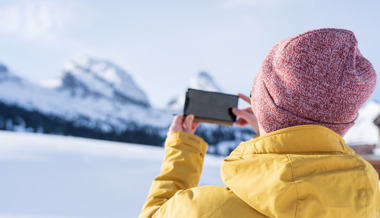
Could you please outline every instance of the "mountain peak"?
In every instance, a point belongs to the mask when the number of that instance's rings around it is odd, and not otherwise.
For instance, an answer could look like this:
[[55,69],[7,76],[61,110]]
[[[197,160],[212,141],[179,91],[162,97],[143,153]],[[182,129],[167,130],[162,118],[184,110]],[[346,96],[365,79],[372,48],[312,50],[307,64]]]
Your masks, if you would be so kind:
[[[222,92],[222,91],[216,83],[210,74],[204,71],[200,71],[198,74],[191,79],[188,88],[189,88],[207,91],[216,92]],[[185,100],[185,94],[180,95],[182,96],[175,97],[170,100],[167,105],[169,109],[177,111],[182,110]]]
[[64,65],[64,74],[62,80],[62,87],[71,90],[72,95],[80,95],[84,97],[89,96],[100,96],[123,102],[127,102],[136,103],[144,106],[148,106],[150,105],[144,92],[136,84],[130,75],[126,71],[110,61],[96,59],[84,56],[76,58]]
[[6,74],[8,72],[8,68],[0,62],[0,74]]
[[[126,79],[131,79],[127,72],[122,69],[109,61],[103,60],[97,60],[86,56],[82,56],[76,58],[64,66],[64,71],[71,71],[75,74],[85,73],[94,75],[105,82],[106,82],[115,86],[120,86],[120,85],[125,77],[129,77]],[[79,68],[82,71],[78,71]]]
[[4,79],[5,78],[7,78],[8,74],[8,70],[6,66],[2,64],[1,63],[0,61],[0,81]]
[[4,81],[20,83],[24,83],[24,81],[16,75],[9,71],[8,67],[0,62],[0,81],[4,82]]
[[210,74],[204,71],[200,71],[195,77],[190,80],[189,88],[197,89],[207,91],[211,91],[218,92],[222,91],[216,83]]

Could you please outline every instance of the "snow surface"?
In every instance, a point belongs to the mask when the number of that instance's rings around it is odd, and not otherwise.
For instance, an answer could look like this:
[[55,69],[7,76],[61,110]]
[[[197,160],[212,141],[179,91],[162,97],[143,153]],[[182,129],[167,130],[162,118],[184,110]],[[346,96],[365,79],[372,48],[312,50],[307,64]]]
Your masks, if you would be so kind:
[[344,137],[346,144],[351,145],[369,145],[374,144],[378,145],[380,140],[379,137],[379,129],[374,123],[375,118],[380,115],[380,103],[373,101],[369,101],[364,107],[360,109],[359,114],[355,122],[355,124],[347,133]]
[[[0,217],[24,218],[47,217],[55,218],[60,217],[114,217],[137,217],[146,198],[152,181],[159,173],[162,160],[164,156],[164,151],[162,147],[156,147],[124,143],[111,142],[79,138],[27,133],[5,132],[0,130]],[[204,167],[200,181],[200,185],[223,185],[220,176],[220,166],[223,158],[206,155]]]

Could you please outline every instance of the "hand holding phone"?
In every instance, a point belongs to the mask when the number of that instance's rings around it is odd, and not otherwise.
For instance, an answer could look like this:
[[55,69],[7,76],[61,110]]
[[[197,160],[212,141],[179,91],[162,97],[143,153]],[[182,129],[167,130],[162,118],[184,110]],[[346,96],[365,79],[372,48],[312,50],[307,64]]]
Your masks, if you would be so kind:
[[199,125],[199,122],[194,122],[194,117],[195,116],[191,115],[185,117],[182,115],[177,115],[173,120],[171,125],[169,128],[167,135],[168,136],[172,133],[181,131],[189,133],[194,134],[194,133]]
[[199,122],[205,122],[231,126],[236,120],[236,115],[232,113],[232,109],[237,107],[238,103],[238,96],[215,92],[203,91],[202,90],[188,89],[186,96],[183,115],[193,114],[195,117],[194,121]]
[[[240,118],[235,122],[236,125],[241,126],[250,125],[255,133],[258,134],[259,134],[259,128],[257,119],[252,110],[251,106],[250,106],[243,109],[234,108],[233,111],[234,114]],[[249,104],[251,105],[251,101],[249,97],[244,95],[245,94],[238,93],[237,96],[245,101]]]

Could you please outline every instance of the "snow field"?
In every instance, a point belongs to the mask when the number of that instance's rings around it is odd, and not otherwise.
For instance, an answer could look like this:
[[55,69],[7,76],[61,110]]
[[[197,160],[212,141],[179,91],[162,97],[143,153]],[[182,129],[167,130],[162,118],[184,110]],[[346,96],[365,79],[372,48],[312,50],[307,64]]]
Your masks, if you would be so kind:
[[[161,164],[164,154],[163,148],[148,146],[69,137],[27,133],[5,132],[0,130],[0,217],[20,217],[24,218],[47,217],[137,217],[149,191],[152,180],[159,174]],[[223,185],[220,176],[220,166],[223,158],[208,155],[206,157],[200,185]]]

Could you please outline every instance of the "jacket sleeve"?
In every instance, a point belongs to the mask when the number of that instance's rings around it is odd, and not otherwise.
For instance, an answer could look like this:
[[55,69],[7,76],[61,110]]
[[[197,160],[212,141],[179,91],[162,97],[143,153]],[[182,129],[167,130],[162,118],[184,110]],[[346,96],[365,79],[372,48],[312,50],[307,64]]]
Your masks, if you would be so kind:
[[152,184],[150,192],[139,217],[152,217],[160,208],[163,205],[180,190],[184,190],[198,186],[198,184],[202,169],[204,157],[208,146],[203,139],[195,135],[183,132],[177,132],[169,135],[166,140],[165,145],[165,157],[161,167],[161,174],[155,178]]

